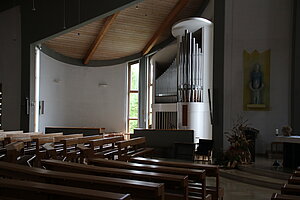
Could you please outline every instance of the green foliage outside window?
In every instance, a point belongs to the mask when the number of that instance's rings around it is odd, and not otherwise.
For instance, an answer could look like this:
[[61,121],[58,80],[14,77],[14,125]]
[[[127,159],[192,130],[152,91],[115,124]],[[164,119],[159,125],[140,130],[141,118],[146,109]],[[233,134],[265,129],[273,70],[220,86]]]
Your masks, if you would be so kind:
[[138,93],[131,93],[130,96],[130,106],[129,117],[132,118],[138,118]]
[[[129,103],[129,119],[137,119],[138,117],[138,107],[139,103],[138,98],[139,94],[137,93],[139,84],[139,63],[137,63],[130,66],[130,84]],[[138,128],[138,120],[129,120],[129,132],[132,133],[133,133],[134,128]]]
[[129,133],[133,133],[135,128],[138,128],[138,120],[129,120]]

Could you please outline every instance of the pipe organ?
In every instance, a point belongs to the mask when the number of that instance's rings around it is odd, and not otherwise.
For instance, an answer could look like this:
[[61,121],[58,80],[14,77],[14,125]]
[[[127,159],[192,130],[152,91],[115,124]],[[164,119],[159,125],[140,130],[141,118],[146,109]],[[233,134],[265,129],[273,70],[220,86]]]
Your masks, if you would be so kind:
[[200,139],[212,139],[212,133],[211,98],[212,85],[213,27],[212,22],[203,18],[189,18],[178,22],[173,25],[172,30],[173,36],[177,38],[177,53],[176,57],[171,64],[155,81],[155,100],[153,106],[153,124],[155,129],[190,129],[194,130],[194,142],[198,143]]

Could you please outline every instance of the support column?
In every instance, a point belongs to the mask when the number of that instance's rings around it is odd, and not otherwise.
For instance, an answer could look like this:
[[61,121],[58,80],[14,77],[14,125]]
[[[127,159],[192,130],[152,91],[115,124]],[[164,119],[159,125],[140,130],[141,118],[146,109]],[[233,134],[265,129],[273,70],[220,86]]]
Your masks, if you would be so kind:
[[139,79],[139,112],[138,117],[139,115],[139,120],[138,122],[139,128],[148,128],[146,127],[147,117],[147,57],[143,56],[140,60]]

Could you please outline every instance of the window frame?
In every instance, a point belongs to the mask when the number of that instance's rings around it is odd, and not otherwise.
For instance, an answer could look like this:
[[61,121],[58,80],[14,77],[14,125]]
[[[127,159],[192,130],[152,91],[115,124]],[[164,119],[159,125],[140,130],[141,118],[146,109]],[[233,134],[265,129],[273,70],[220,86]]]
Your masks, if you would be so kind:
[[[128,65],[128,72],[127,70],[128,76],[127,75],[128,79],[127,83],[128,85],[127,91],[128,89],[127,96],[127,121],[126,119],[127,124],[126,128],[126,132],[130,134],[133,134],[131,133],[130,132],[130,121],[137,121],[138,124],[139,122],[139,118],[137,117],[130,117],[130,98],[131,94],[138,94],[139,96],[139,73],[138,76],[138,88],[136,89],[131,89],[131,66],[137,64],[137,63],[139,64],[140,63],[139,60],[135,60],[137,61],[129,62]],[[140,68],[140,65],[139,66]]]
[[[153,118],[152,114],[153,114],[152,106],[154,98],[153,99],[154,77],[154,65],[150,62],[150,58],[149,61],[147,69],[147,74],[148,78],[147,83],[147,97],[148,95],[147,102],[148,109],[147,116],[148,114],[147,127],[149,128],[153,128]],[[153,95],[150,95],[151,94]]]
[[2,117],[3,111],[2,113],[3,109],[3,103],[2,99],[3,101],[3,96],[2,83],[0,83],[0,131],[2,128]]

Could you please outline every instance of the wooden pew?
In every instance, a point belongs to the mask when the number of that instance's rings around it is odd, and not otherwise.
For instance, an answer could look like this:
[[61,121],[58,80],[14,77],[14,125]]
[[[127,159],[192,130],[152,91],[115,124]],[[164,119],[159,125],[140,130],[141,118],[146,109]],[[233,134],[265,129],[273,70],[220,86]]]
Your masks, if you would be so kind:
[[24,132],[22,131],[5,131],[1,132],[1,134],[20,134]]
[[[81,151],[85,151],[83,150],[87,148],[85,145],[87,143],[91,140],[99,139],[103,137],[102,135],[82,137],[77,137],[77,133],[75,136],[76,137],[69,138],[69,137],[60,141],[63,145],[63,149],[62,154],[64,158],[63,160],[75,162],[78,162],[79,160]],[[83,155],[81,158],[82,161],[83,157]]]
[[12,142],[14,143],[7,144],[5,147],[7,151],[7,155],[6,155],[8,163],[9,162],[15,163],[17,162],[17,158],[23,153],[21,151],[25,150],[24,149],[24,143],[22,142]]
[[48,138],[57,136],[61,136],[64,134],[62,132],[58,132],[58,133],[45,134],[33,135],[31,137],[32,139],[43,138],[43,137]]
[[86,189],[74,187],[65,186],[49,184],[41,183],[30,181],[26,181],[10,179],[0,179],[0,199],[5,200],[15,200],[19,199],[26,200],[36,200],[34,199],[45,200],[53,199],[60,200],[84,200],[82,199],[91,200],[97,200],[101,199],[110,200],[130,200],[131,196],[128,194],[123,194],[117,193],[107,192],[96,190]]
[[298,176],[293,176],[295,175],[291,176],[288,180],[288,183],[291,184],[293,184],[300,185],[300,177]]
[[86,136],[81,138],[78,138],[78,144],[86,144],[90,145],[90,141],[92,140],[101,139],[103,138],[103,135],[94,135],[90,136]]
[[74,186],[82,188],[99,189],[111,192],[121,192],[130,193],[133,198],[138,199],[164,199],[164,183],[156,183],[143,181],[123,179],[117,178],[97,176],[83,174],[62,172],[55,171],[23,166],[4,162],[0,162],[0,175],[3,177],[19,179],[32,181],[36,181],[46,183],[52,183],[61,185]]
[[63,160],[75,162],[77,162],[79,158],[80,151],[76,149],[76,147],[78,143],[78,138],[67,138],[69,139],[64,139],[59,142],[63,144],[63,149],[62,153],[63,157]]
[[299,196],[299,200],[300,198],[300,186],[298,185],[288,184],[284,184],[281,188],[281,194],[294,195],[295,195]]
[[124,137],[122,136],[113,136],[115,137],[110,137],[93,140],[90,141],[90,150],[86,150],[85,153],[87,159],[92,158],[98,157],[99,158],[105,158],[114,159],[114,154],[115,156],[118,152],[118,150],[115,146],[116,143],[124,140]]
[[69,135],[64,135],[58,136],[54,136],[54,141],[55,143],[59,143],[61,141],[65,139],[72,138],[78,138],[83,137],[83,134],[71,134]]
[[[182,168],[197,169],[205,170],[206,172],[206,176],[209,177],[214,177],[215,179],[215,185],[213,186],[206,186],[208,194],[212,194],[212,198],[215,199],[222,199],[224,196],[224,190],[225,189],[220,186],[220,174],[219,167],[215,165],[209,165],[192,163],[180,162],[171,161],[167,161],[155,159],[146,158],[138,157],[134,157],[136,158],[131,158],[129,161],[131,162],[145,164],[157,165],[161,166],[176,167]],[[194,186],[189,188],[192,190],[194,189],[192,188],[200,186],[196,184],[198,183],[192,183],[189,185]]]
[[90,165],[86,165],[75,163],[66,162],[55,160],[42,160],[42,164],[46,169],[58,171],[79,173],[86,174],[101,176],[106,176],[120,178],[126,178],[130,177],[131,179],[147,181],[152,181],[160,183],[164,183],[166,191],[165,196],[166,199],[175,199],[176,195],[182,198],[179,199],[188,199],[188,177],[186,176],[161,173],[142,171],[125,169],[121,169],[105,167],[101,167]]
[[298,177],[300,177],[300,171],[299,170],[295,170],[293,174],[293,176]]
[[299,200],[299,196],[291,195],[287,195],[283,194],[273,193],[272,198],[271,196],[271,200]]
[[135,163],[131,163],[120,161],[109,160],[97,158],[95,159],[89,159],[87,163],[98,166],[119,168],[146,171],[155,172],[166,173],[180,175],[187,175],[188,179],[201,184],[201,188],[197,188],[196,196],[197,195],[201,195],[199,196],[203,199],[210,199],[211,195],[206,195],[206,181],[205,170],[200,170],[183,168],[179,168],[162,166],[154,165],[150,165]]
[[24,133],[22,132],[24,131],[3,131],[5,132],[1,132],[0,134],[3,138],[4,136],[4,142],[3,140],[4,145],[9,144],[10,142],[8,137],[11,137],[15,135],[18,136]]
[[[41,159],[43,159],[47,158],[52,157],[55,159],[56,159],[56,151],[54,147],[54,145],[52,147],[48,145],[44,145],[45,144],[49,143],[54,144],[54,139],[53,137],[44,137],[40,138],[37,138],[33,139],[33,142],[35,142],[35,156],[36,156],[34,165],[39,167]],[[42,146],[43,144],[44,146]]]
[[[62,133],[54,133],[50,134],[46,134],[42,136],[34,137],[33,142],[37,143],[36,144],[35,155],[36,153],[36,159],[35,166],[39,166],[40,160],[43,159],[49,158],[58,159],[63,159],[72,154],[72,153],[67,154],[69,150],[68,147],[73,143],[69,142],[65,142],[69,140],[67,139],[83,137],[83,136],[84,135],[80,134],[62,135]],[[47,143],[51,143],[53,145],[44,145]],[[45,136],[49,136],[50,137],[45,137]]]
[[152,153],[154,149],[152,148],[146,148],[146,138],[144,137],[138,137],[136,138],[135,138],[128,140],[117,142],[118,152],[118,160],[126,161],[133,157],[142,156]]
[[21,137],[25,136],[40,135],[44,133],[40,132],[27,132],[23,133],[25,132],[19,133],[20,132],[16,133],[6,133],[6,137]]
[[0,139],[1,147],[3,148],[5,144],[4,145],[4,140],[5,136],[0,134]]

